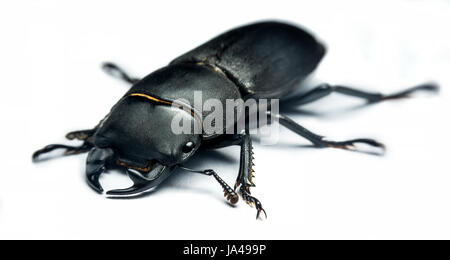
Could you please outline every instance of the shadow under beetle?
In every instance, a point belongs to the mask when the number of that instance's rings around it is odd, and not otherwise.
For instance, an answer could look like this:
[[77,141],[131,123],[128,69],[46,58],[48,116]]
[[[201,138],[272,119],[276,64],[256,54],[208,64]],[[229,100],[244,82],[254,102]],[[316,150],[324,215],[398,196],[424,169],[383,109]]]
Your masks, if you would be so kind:
[[[170,173],[176,167],[213,176],[224,189],[225,197],[233,204],[238,202],[238,192],[246,202],[257,207],[257,219],[262,211],[265,215],[261,202],[250,194],[250,189],[253,185],[253,149],[248,127],[243,132],[232,134],[173,134],[169,124],[176,115],[193,124],[202,122],[208,112],[198,113],[191,107],[182,104],[182,109],[172,109],[173,101],[182,98],[193,104],[194,91],[201,91],[204,99],[213,98],[218,99],[224,103],[226,99],[281,99],[281,106],[300,106],[320,99],[334,92],[363,99],[370,103],[406,97],[417,90],[438,91],[438,86],[430,83],[421,85],[390,95],[368,92],[344,86],[322,84],[304,93],[286,98],[318,65],[325,54],[325,47],[306,31],[288,24],[277,22],[261,22],[237,28],[218,36],[172,61],[169,65],[158,70],[141,79],[131,77],[115,64],[109,63],[102,64],[105,71],[112,75],[132,84],[131,88],[113,107],[107,116],[93,129],[70,132],[65,136],[70,140],[83,140],[82,146],[70,146],[59,144],[49,145],[33,153],[33,160],[38,161],[40,155],[56,149],[65,149],[65,155],[88,152],[86,168],[87,182],[96,192],[103,193],[98,177],[109,168],[124,168],[134,184],[132,187],[108,191],[106,195],[117,196],[127,196],[139,194],[155,187],[168,177]],[[182,166],[199,149],[217,148],[232,145],[241,145],[239,173],[233,189],[228,185],[212,170],[195,171]],[[311,132],[280,113],[275,114],[269,110],[267,114],[269,119],[276,118],[280,124],[310,141],[316,147],[352,148],[354,144],[361,143],[384,149],[383,144],[371,139],[356,139],[344,141],[331,141]],[[236,127],[228,122],[223,127]]]

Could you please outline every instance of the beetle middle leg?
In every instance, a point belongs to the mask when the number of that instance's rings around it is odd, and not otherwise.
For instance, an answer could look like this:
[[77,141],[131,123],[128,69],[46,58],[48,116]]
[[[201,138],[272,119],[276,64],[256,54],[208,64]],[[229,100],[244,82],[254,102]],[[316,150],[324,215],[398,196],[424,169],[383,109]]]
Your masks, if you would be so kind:
[[341,141],[335,141],[325,140],[323,136],[318,135],[310,131],[302,126],[298,124],[288,117],[280,114],[275,114],[271,112],[267,112],[270,118],[271,119],[276,118],[280,124],[284,126],[290,130],[305,138],[311,142],[317,147],[322,148],[327,147],[331,147],[345,149],[350,149],[354,148],[356,144],[360,143],[368,145],[382,149],[384,152],[385,146],[377,141],[372,139],[365,138],[361,138],[349,140]]
[[126,71],[119,66],[113,63],[109,62],[106,62],[102,64],[102,68],[107,74],[124,81],[130,84],[134,84],[140,80],[140,79],[130,76]]
[[283,103],[291,106],[293,105],[298,106],[307,104],[313,102],[329,95],[334,92],[335,93],[339,93],[344,95],[356,97],[364,99],[369,103],[374,103],[382,101],[403,98],[408,97],[412,94],[418,91],[438,91],[439,87],[433,83],[426,83],[409,88],[390,95],[372,92],[368,92],[345,86],[337,85],[332,85],[324,83],[303,94],[286,99]]

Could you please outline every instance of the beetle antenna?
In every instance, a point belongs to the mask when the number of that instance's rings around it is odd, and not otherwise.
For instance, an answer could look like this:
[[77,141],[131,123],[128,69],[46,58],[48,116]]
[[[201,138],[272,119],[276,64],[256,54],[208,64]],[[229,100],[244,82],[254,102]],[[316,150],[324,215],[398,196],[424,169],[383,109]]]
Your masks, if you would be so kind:
[[224,195],[229,202],[233,205],[237,203],[239,199],[239,197],[235,191],[213,170],[212,169],[200,170],[195,170],[187,168],[183,166],[179,166],[179,168],[180,168],[187,171],[192,172],[203,174],[209,176],[213,176],[216,180],[222,187],[224,191]]

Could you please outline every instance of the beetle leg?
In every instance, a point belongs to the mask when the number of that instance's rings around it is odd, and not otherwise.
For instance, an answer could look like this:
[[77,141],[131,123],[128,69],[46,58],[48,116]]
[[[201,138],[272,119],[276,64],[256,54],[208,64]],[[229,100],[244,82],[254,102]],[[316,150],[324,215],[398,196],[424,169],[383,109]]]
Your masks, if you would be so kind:
[[246,133],[241,135],[241,139],[240,144],[241,145],[240,160],[239,173],[234,186],[235,191],[237,187],[242,184],[249,187],[254,187],[255,185],[252,180],[254,171],[253,168],[254,164],[253,159],[254,161],[254,156],[253,151],[252,142],[249,134]]
[[110,62],[106,62],[102,64],[102,69],[109,75],[122,80],[128,83],[133,84],[134,84],[140,80],[140,79],[129,76],[129,74],[125,72],[122,68],[115,64]]
[[411,96],[414,92],[421,91],[437,92],[439,91],[439,87],[437,84],[433,83],[426,83],[424,84],[418,85],[398,92],[390,95],[382,95],[382,96],[379,100],[375,100],[374,102],[388,100],[394,99],[407,98]]
[[194,170],[181,165],[178,165],[179,168],[187,171],[192,172],[203,174],[209,176],[213,176],[216,180],[222,187],[224,192],[224,197],[229,201],[231,205],[233,205],[237,203],[239,199],[239,197],[235,191],[213,170],[212,169],[200,170]]
[[254,157],[252,143],[250,135],[247,131],[241,135],[241,145],[240,162],[239,173],[234,187],[235,191],[240,186],[239,190],[244,201],[251,205],[255,205],[257,212],[257,217],[258,219],[262,211],[267,218],[266,211],[262,208],[262,205],[259,200],[252,196],[251,195],[250,188],[255,186],[253,181],[254,173],[253,165],[254,167]]
[[244,200],[249,204],[252,206],[254,205],[257,211],[256,219],[258,219],[260,216],[262,211],[264,214],[266,219],[267,217],[267,215],[261,204],[259,200],[254,197],[250,195],[249,187],[245,187],[244,185],[241,185],[240,190],[241,195]]
[[430,83],[426,83],[418,85],[396,93],[389,95],[378,93],[364,91],[349,87],[345,86],[337,85],[333,86],[326,83],[324,83],[303,94],[289,98],[284,101],[282,105],[286,106],[287,105],[291,106],[293,105],[298,106],[307,104],[315,101],[327,96],[333,92],[364,99],[369,103],[374,103],[386,100],[403,98],[408,97],[413,93],[419,91],[431,91],[435,92],[439,90],[438,84]]
[[366,144],[375,147],[380,148],[384,153],[385,146],[377,141],[376,140],[363,138],[343,141],[333,141],[325,140],[323,136],[318,135],[312,132],[300,125],[295,122],[291,119],[283,115],[279,114],[274,114],[271,112],[267,112],[271,119],[275,116],[279,123],[287,128],[292,131],[305,138],[311,142],[317,147],[323,148],[324,147],[330,147],[346,149],[355,149],[355,145],[359,143]]

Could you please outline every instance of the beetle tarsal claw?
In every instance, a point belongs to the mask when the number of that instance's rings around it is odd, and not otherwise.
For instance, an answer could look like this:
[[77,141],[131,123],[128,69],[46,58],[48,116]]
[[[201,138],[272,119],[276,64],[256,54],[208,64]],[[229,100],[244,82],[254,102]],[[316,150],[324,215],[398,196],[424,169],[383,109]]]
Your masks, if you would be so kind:
[[256,208],[257,212],[256,219],[260,218],[261,214],[261,212],[263,212],[265,216],[266,219],[267,217],[267,215],[265,211],[262,206],[261,202],[257,199],[249,194],[248,190],[243,186],[241,186],[240,191],[242,197],[246,203],[253,207],[253,206]]
[[266,220],[267,219],[267,215],[264,209],[262,208],[261,208],[257,210],[257,214],[256,218],[257,220],[260,216],[260,213],[263,212],[265,216]]

